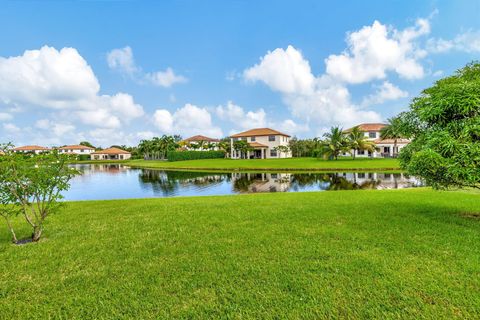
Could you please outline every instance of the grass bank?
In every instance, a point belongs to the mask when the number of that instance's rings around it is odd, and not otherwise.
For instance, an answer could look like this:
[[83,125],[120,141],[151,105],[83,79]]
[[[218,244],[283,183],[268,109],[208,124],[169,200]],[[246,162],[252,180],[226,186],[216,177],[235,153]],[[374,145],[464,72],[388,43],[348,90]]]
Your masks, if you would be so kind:
[[[2,228],[0,234],[0,316],[6,319],[39,319],[54,318],[77,319],[103,319],[240,318],[245,319],[300,318],[311,319],[334,318],[384,319],[389,318],[470,319],[478,317],[480,306],[480,221],[474,214],[480,212],[480,194],[461,192],[436,192],[425,188],[393,191],[350,191],[315,193],[266,194],[238,196],[83,202],[68,203],[62,213],[51,217],[46,227],[45,240],[40,243],[16,246],[7,243],[7,232]],[[26,235],[27,228],[18,231]]]
[[359,159],[353,160],[349,158],[329,161],[315,158],[288,158],[286,159],[255,159],[243,160],[221,159],[208,159],[170,162],[166,161],[155,161],[133,160],[127,162],[127,164],[136,167],[161,169],[170,170],[191,170],[214,171],[230,171],[234,170],[243,171],[281,171],[285,172],[292,171],[354,171],[400,171],[399,163],[397,159]]

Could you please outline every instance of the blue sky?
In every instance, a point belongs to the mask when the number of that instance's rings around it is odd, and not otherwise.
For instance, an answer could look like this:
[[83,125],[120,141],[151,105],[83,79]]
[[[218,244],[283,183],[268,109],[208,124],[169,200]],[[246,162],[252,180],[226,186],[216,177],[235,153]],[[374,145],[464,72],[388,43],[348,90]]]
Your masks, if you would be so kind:
[[114,144],[136,144],[141,139],[163,134],[224,136],[258,126],[268,126],[302,137],[319,136],[332,125],[347,127],[357,123],[382,121],[407,108],[410,99],[436,80],[480,57],[480,1],[369,1],[122,1],[0,1],[0,141],[12,141],[15,145],[33,144],[50,145],[73,144],[85,139],[102,146]]

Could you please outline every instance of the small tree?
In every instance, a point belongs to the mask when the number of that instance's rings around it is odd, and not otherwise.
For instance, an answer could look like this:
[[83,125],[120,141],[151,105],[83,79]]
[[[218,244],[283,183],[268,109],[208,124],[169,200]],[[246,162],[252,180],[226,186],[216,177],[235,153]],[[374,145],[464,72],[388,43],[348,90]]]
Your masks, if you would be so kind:
[[241,158],[246,158],[246,156],[248,152],[253,150],[253,148],[249,145],[247,141],[242,140],[238,140],[233,143],[233,149],[241,153]]
[[[2,157],[1,166],[2,171],[0,185],[1,198],[3,203],[10,203],[6,206],[14,209],[14,214],[18,208],[26,221],[32,228],[32,241],[37,242],[41,237],[45,219],[51,214],[57,212],[61,205],[60,201],[63,197],[61,193],[69,188],[69,183],[72,178],[80,172],[68,166],[69,157],[54,152],[50,154],[44,154],[31,157],[9,153]],[[9,227],[13,235],[13,228]],[[11,215],[11,212],[4,211]],[[13,240],[16,241],[15,235]]]
[[402,132],[413,138],[412,142],[403,148],[400,154],[400,161],[402,168],[407,170],[409,174],[424,178],[427,182],[436,188],[453,186],[480,188],[480,63],[471,63],[451,76],[437,81],[433,86],[423,91],[419,97],[413,99],[408,112],[401,114],[398,119]]
[[380,135],[381,139],[391,139],[394,141],[393,150],[393,156],[396,157],[398,156],[398,149],[397,144],[399,139],[400,139],[406,136],[402,129],[402,124],[400,119],[398,118],[391,118],[389,119],[388,120],[388,124],[380,130]]
[[353,159],[355,159],[357,150],[361,150],[371,152],[371,153],[375,152],[376,148],[376,146],[373,142],[366,139],[364,131],[361,130],[359,126],[355,126],[357,127],[353,127],[347,135],[347,142],[351,150],[352,155]]
[[290,148],[289,147],[284,145],[281,145],[276,147],[273,149],[279,153],[280,156],[282,153],[286,153],[290,152]]
[[347,152],[349,149],[348,142],[341,128],[337,127],[332,127],[330,132],[324,134],[325,140],[321,144],[319,150],[317,150],[317,154],[321,156],[325,159],[333,159],[337,160],[339,155],[343,152]]

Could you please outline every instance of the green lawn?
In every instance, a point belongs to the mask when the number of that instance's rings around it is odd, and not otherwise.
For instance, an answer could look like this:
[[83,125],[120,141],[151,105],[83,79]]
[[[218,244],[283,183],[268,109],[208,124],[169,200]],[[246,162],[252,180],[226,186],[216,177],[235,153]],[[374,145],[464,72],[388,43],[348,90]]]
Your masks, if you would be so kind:
[[171,162],[163,161],[155,161],[133,160],[128,162],[129,165],[140,167],[171,169],[185,169],[208,170],[273,170],[296,171],[312,171],[361,170],[375,170],[379,171],[390,170],[399,170],[399,164],[397,159],[358,159],[354,160],[347,158],[329,161],[315,158],[288,158],[286,159],[259,159],[243,160],[221,159],[209,159]]
[[[295,319],[350,318],[471,319],[479,317],[480,299],[480,194],[461,192],[436,192],[425,188],[393,191],[347,191],[308,193],[262,194],[235,196],[84,202],[68,203],[62,213],[50,217],[43,242],[21,246],[9,245],[5,228],[0,229],[0,319],[163,319],[180,318]],[[27,228],[18,231],[26,236]]]

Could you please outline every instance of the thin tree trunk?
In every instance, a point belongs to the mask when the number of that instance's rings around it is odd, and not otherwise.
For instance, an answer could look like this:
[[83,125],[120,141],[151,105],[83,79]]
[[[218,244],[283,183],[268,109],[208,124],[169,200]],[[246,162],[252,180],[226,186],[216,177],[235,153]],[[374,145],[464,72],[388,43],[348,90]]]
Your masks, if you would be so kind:
[[42,227],[40,226],[36,226],[34,229],[34,231],[32,237],[32,241],[35,242],[39,241],[42,233]]
[[13,243],[17,243],[17,241],[18,241],[12,225],[11,224],[10,219],[9,221],[8,217],[4,217],[5,219],[9,230],[12,235],[12,239]]

